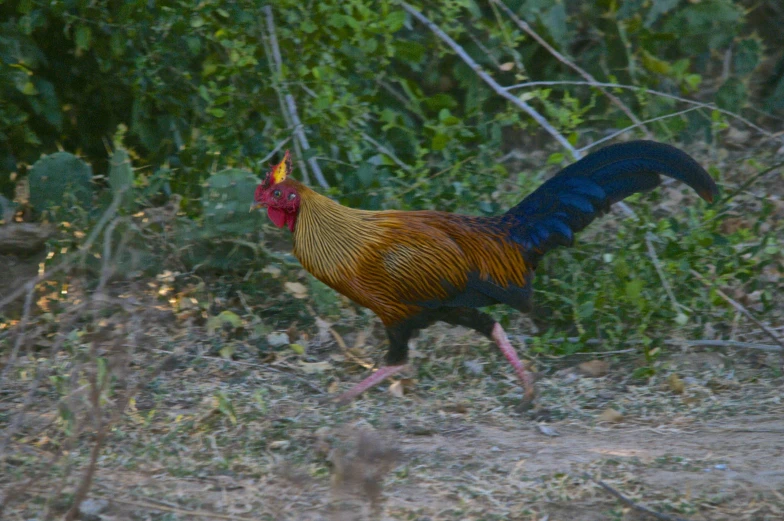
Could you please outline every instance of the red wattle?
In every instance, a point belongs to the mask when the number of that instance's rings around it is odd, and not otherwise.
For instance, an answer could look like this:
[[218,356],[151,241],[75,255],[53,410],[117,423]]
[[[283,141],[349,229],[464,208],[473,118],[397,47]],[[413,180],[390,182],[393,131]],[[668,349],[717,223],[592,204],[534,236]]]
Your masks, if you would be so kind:
[[283,211],[283,210],[271,207],[267,207],[269,219],[278,227],[281,228],[286,224],[287,218],[286,212]]

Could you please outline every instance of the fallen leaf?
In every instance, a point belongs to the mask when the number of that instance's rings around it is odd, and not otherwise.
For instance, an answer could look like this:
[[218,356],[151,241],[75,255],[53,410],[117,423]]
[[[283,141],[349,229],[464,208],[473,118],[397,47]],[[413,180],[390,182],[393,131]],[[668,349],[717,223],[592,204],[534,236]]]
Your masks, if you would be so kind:
[[609,372],[610,364],[606,361],[596,359],[579,364],[578,369],[581,374],[587,376],[596,378],[606,376]]
[[289,348],[297,354],[300,355],[304,355],[305,353],[305,347],[300,344],[296,343],[289,344]]
[[398,398],[402,398],[404,395],[404,391],[402,382],[398,380],[392,383],[389,387],[389,393]]
[[332,368],[332,365],[328,362],[325,361],[321,362],[310,363],[301,361],[299,363],[302,370],[307,374],[321,373]]
[[316,317],[315,321],[317,326],[318,332],[317,338],[319,343],[323,344],[329,341],[331,336],[330,329],[332,324],[326,321],[319,317]]
[[262,269],[262,273],[266,273],[270,275],[274,278],[278,278],[281,274],[281,270],[278,266],[269,265]]
[[271,333],[266,336],[266,339],[269,345],[273,347],[277,347],[289,344],[289,337],[287,333],[283,332],[278,332],[276,333]]
[[515,64],[512,62],[507,62],[500,65],[499,68],[502,71],[510,71],[514,68]]
[[284,285],[284,289],[293,296],[298,299],[302,299],[307,298],[308,292],[306,287],[302,284],[298,282],[285,282]]
[[467,405],[464,403],[455,403],[457,404],[452,404],[444,406],[443,409],[446,412],[461,414],[466,414],[469,410]]
[[538,431],[542,434],[549,437],[557,437],[561,435],[553,428],[549,426],[542,424],[536,424]]
[[282,450],[288,448],[289,444],[291,443],[287,440],[279,440],[269,443],[268,448],[271,450]]
[[670,391],[676,394],[682,394],[685,390],[685,382],[676,374],[672,374],[667,378],[667,383]]
[[608,408],[599,415],[599,421],[613,423],[619,423],[624,420],[624,415],[618,411],[612,408]]
[[482,363],[477,360],[464,360],[463,364],[466,370],[470,373],[474,375],[479,375],[483,373],[483,367]]
[[414,384],[414,380],[410,378],[404,378],[395,381],[391,384],[388,390],[394,396],[398,398],[402,398],[406,393],[406,392],[412,388]]
[[227,310],[221,312],[219,315],[208,318],[206,325],[208,333],[212,334],[218,329],[228,325],[234,328],[242,327],[242,319],[236,314]]

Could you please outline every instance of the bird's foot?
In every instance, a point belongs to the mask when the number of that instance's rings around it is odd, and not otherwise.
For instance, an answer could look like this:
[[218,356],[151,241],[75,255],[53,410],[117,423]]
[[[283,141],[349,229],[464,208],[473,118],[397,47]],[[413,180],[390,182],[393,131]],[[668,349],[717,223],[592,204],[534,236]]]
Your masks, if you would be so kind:
[[499,323],[495,323],[492,332],[492,337],[496,342],[499,348],[513,367],[524,388],[525,392],[523,400],[523,404],[533,404],[536,397],[535,379],[535,375],[525,367],[518,357],[516,352],[509,341],[505,332]]
[[361,394],[371,388],[377,385],[387,378],[403,370],[409,366],[400,364],[399,366],[386,366],[379,369],[346,392],[334,398],[329,398],[329,400],[340,405],[346,405],[352,401]]

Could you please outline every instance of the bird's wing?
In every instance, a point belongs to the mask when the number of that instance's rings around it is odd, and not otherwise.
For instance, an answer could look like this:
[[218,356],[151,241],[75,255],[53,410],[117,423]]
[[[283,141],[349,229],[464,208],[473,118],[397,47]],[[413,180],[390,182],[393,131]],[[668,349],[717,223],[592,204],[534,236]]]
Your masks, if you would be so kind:
[[430,309],[445,307],[480,307],[503,302],[525,312],[530,309],[532,271],[526,266],[519,247],[508,240],[506,233],[493,224],[493,220],[436,212],[411,212],[396,216],[404,221],[406,226],[392,226],[387,234],[386,246],[379,250],[378,255],[392,290],[403,302]]

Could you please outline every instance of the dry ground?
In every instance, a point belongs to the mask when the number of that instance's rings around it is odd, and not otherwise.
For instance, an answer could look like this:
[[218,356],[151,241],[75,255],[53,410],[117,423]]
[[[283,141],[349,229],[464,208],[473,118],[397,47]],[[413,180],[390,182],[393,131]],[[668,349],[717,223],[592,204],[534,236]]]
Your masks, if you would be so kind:
[[[780,352],[676,350],[657,364],[657,375],[646,381],[629,377],[637,361],[636,353],[619,353],[579,368],[588,356],[539,359],[541,397],[535,410],[519,411],[520,390],[512,373],[489,343],[465,331],[435,327],[419,340],[413,381],[405,381],[405,397],[377,389],[348,407],[320,404],[318,389],[342,388],[365,372],[335,342],[311,343],[307,359],[292,351],[262,363],[239,343],[231,361],[213,357],[204,332],[186,328],[161,343],[166,325],[145,322],[146,333],[136,339],[129,373],[113,375],[130,381],[173,351],[178,353],[151,382],[143,386],[108,433],[81,518],[96,520],[252,519],[257,520],[523,520],[576,521],[645,519],[585,476],[600,480],[637,503],[674,517],[693,520],[778,520],[784,518],[784,388]],[[62,518],[84,478],[100,426],[90,413],[89,384],[84,382],[59,398],[42,391],[12,437],[0,481],[4,520]],[[22,359],[0,395],[0,417],[6,432],[18,417],[35,363],[45,363],[45,357]],[[85,416],[84,425],[69,427],[62,413],[64,403],[73,417]],[[63,355],[51,374],[67,374],[74,364]],[[121,401],[121,392],[101,398],[107,410]]]

